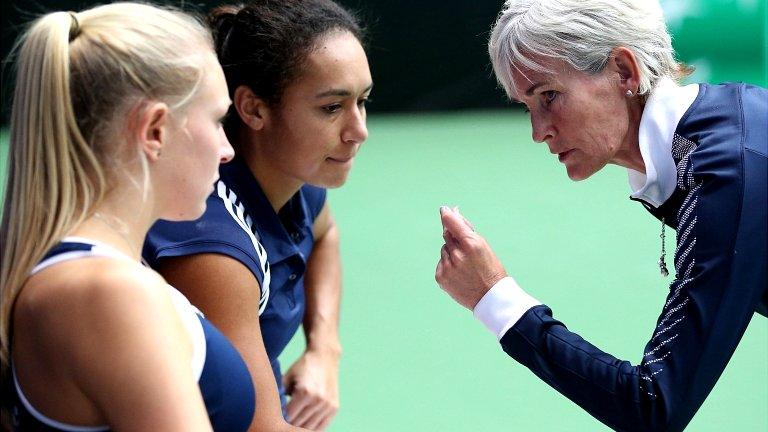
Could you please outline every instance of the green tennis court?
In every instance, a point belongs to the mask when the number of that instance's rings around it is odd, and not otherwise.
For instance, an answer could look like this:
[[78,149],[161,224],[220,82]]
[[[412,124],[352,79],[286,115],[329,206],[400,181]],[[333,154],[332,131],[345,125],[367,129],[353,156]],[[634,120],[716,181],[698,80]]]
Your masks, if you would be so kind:
[[[344,289],[341,336],[345,348],[341,368],[341,409],[331,431],[487,431],[500,430],[595,431],[608,429],[505,355],[493,336],[437,287],[433,275],[442,242],[438,206],[457,205],[494,247],[509,271],[526,290],[553,309],[555,317],[605,351],[637,364],[653,330],[671,278],[661,278],[656,263],[660,250],[660,224],[637,203],[630,201],[625,169],[609,167],[585,182],[571,183],[555,156],[530,139],[530,126],[525,114],[513,110],[432,115],[374,116],[369,121],[370,138],[363,147],[347,185],[329,195],[342,235]],[[725,373],[689,427],[691,431],[768,430],[768,321],[756,316]],[[285,366],[298,356],[304,340],[299,334],[282,357]],[[674,238],[667,238],[667,250],[674,250]],[[8,145],[4,132],[2,167]]]
[[[659,276],[660,224],[637,203],[630,201],[626,170],[611,166],[584,182],[573,183],[545,145],[532,143],[527,115],[513,111],[376,117],[369,120],[370,137],[358,157],[348,184],[329,195],[341,233],[345,273],[341,336],[345,348],[341,369],[342,409],[331,429],[377,431],[608,430],[506,355],[490,333],[437,287],[433,274],[442,242],[438,206],[456,204],[493,246],[508,270],[526,290],[553,309],[555,317],[605,351],[638,364],[664,301],[671,279]],[[693,431],[768,430],[768,321],[759,316],[754,319],[719,383],[688,428]],[[299,335],[283,356],[285,365],[298,356],[303,338]],[[674,250],[674,238],[667,238],[667,250]]]

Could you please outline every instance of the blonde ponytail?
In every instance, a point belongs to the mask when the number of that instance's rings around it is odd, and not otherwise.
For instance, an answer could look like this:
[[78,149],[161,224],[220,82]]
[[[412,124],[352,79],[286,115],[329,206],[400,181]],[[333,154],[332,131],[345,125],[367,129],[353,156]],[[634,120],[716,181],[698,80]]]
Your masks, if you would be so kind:
[[[10,318],[12,306],[19,289],[36,262],[73,221],[80,218],[74,198],[79,195],[84,200],[92,201],[88,193],[76,192],[78,188],[96,190],[100,188],[85,188],[82,165],[87,162],[93,167],[96,163],[78,131],[70,98],[69,47],[69,35],[72,19],[69,14],[61,12],[48,15],[35,22],[23,39],[19,53],[16,85],[12,109],[8,180],[6,186],[0,241],[2,256],[0,267],[0,284],[2,296],[0,301],[3,378],[7,378]],[[96,168],[94,179],[103,184],[103,174]],[[74,157],[77,151],[90,156],[84,158]]]

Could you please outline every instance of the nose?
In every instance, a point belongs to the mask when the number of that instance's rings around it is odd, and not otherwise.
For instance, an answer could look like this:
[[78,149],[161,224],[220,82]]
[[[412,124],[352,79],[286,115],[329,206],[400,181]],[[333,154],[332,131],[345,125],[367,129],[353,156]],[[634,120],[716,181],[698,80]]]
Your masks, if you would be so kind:
[[555,133],[553,128],[551,122],[547,121],[543,116],[531,112],[532,139],[538,143],[547,142],[555,136]]
[[222,130],[222,144],[219,151],[220,155],[220,163],[226,163],[232,160],[234,156],[234,150],[228,139]]
[[349,144],[361,144],[367,139],[368,135],[366,123],[366,112],[364,107],[362,108],[358,106],[350,115],[348,122],[342,132],[341,137],[342,141]]

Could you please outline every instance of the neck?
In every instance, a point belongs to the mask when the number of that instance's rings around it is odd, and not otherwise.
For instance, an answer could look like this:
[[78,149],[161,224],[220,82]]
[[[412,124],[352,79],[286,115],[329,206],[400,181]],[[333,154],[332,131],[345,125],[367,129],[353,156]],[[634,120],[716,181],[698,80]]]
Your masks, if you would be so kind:
[[612,162],[620,166],[640,172],[645,174],[645,164],[640,151],[639,142],[639,129],[644,105],[638,96],[628,101],[628,126],[626,135],[624,138],[622,148],[615,154]]
[[[151,216],[151,212],[144,203],[131,199],[126,195],[120,194],[115,191],[108,196],[98,205],[92,209],[91,215],[78,226],[70,232],[70,235],[83,237],[95,240],[108,245],[136,260],[140,260],[143,243],[149,228],[158,219]],[[136,212],[136,209],[148,209],[145,211]]]
[[250,144],[239,147],[239,151],[250,171],[255,177],[273,209],[277,213],[304,184],[302,181],[277,168],[269,162],[269,158],[259,152],[259,145]]

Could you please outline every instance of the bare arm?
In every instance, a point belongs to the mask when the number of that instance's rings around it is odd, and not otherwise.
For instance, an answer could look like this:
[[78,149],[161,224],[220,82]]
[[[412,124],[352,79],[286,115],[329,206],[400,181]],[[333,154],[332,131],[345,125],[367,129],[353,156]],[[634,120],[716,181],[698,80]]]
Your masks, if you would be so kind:
[[207,319],[214,323],[228,338],[238,350],[246,363],[253,380],[257,396],[256,409],[250,431],[268,431],[299,430],[286,423],[282,416],[281,406],[277,388],[261,334],[258,312],[260,287],[256,278],[243,264],[232,258],[217,254],[199,254],[160,260],[159,270],[170,283],[185,294],[193,304],[200,308],[205,314]]
[[313,227],[315,243],[309,259],[305,278],[306,310],[303,323],[307,347],[305,352],[285,374],[284,379],[287,391],[292,397],[287,407],[288,416],[292,424],[314,430],[322,430],[326,428],[339,409],[338,370],[341,347],[338,333],[341,290],[341,269],[339,249],[339,233],[326,203],[317,218]]
[[326,351],[338,357],[341,353],[341,346],[338,333],[341,290],[341,267],[339,245],[339,231],[331,215],[327,202],[313,225],[313,234],[316,240],[311,254],[309,258],[305,284],[307,303],[307,311],[303,323],[305,332],[307,336],[307,349],[315,351]]

